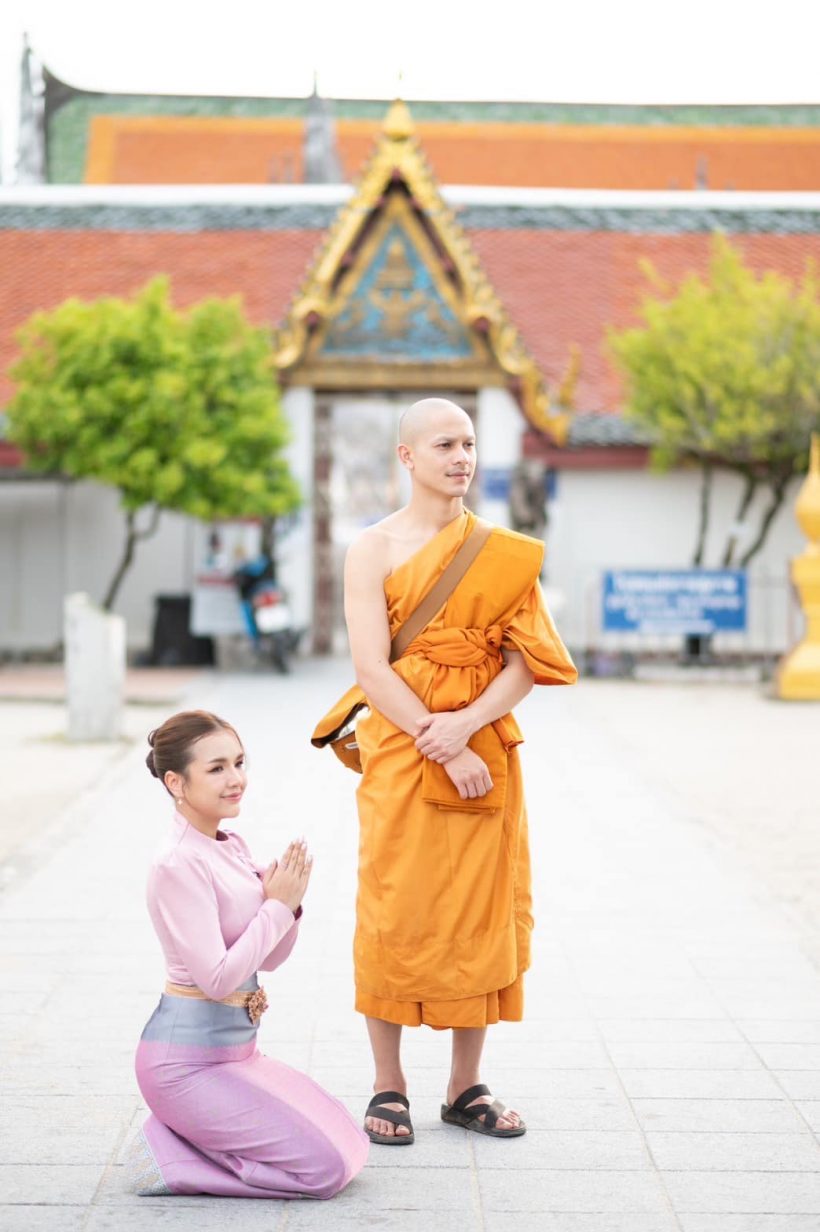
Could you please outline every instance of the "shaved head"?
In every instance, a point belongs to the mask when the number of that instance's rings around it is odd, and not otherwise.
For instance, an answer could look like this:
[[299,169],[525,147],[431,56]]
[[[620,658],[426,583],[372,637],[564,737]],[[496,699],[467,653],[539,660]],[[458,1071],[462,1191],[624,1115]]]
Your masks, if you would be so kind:
[[472,432],[472,421],[465,410],[452,401],[444,398],[432,397],[416,401],[402,413],[399,422],[399,443],[410,447],[415,443],[421,433],[435,432],[440,424],[443,431],[445,425],[453,423],[454,417],[461,417],[465,422],[465,426]]

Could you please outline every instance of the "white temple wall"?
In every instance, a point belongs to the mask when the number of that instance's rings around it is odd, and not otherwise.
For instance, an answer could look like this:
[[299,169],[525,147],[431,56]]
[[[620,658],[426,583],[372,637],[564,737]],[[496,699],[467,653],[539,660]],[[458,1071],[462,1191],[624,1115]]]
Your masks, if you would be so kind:
[[[313,526],[314,444],[314,417],[315,397],[313,389],[306,387],[290,387],[283,394],[283,409],[291,430],[291,439],[285,451],[289,466],[300,487],[303,503],[298,513],[287,519],[279,538],[278,549],[279,580],[287,593],[295,627],[309,627],[312,621],[313,593]],[[307,638],[301,649],[307,649]]]
[[521,411],[511,393],[505,388],[483,387],[477,393],[477,435],[478,469],[480,494],[476,510],[479,515],[501,525],[510,526],[508,501],[504,491],[512,469],[520,460],[522,423]]
[[[124,518],[115,491],[94,483],[67,484],[48,480],[14,480],[0,483],[0,651],[50,650],[62,640],[63,595],[82,590],[101,603],[120,557],[124,539]],[[193,520],[164,511],[156,535],[137,545],[134,563],[124,581],[114,609],[126,618],[128,646],[142,649],[150,644],[154,612],[154,596],[161,593],[177,594],[190,591],[193,578]]]
[[[545,581],[562,635],[571,646],[626,649],[635,644],[628,635],[601,634],[600,589],[602,571],[617,568],[689,568],[697,530],[699,491],[699,473],[681,470],[661,475],[645,470],[562,470],[557,477],[555,499],[550,502]],[[749,634],[721,635],[718,645],[739,650],[780,651],[792,643],[801,623],[788,581],[789,559],[802,550],[803,540],[794,520],[793,507],[799,484],[797,480],[772,526],[764,549],[754,558],[749,569]],[[733,520],[741,489],[738,477],[719,473],[715,479],[711,521],[704,566],[720,567],[726,532]],[[759,496],[746,525],[756,531],[764,502]],[[751,543],[751,535],[740,545]]]

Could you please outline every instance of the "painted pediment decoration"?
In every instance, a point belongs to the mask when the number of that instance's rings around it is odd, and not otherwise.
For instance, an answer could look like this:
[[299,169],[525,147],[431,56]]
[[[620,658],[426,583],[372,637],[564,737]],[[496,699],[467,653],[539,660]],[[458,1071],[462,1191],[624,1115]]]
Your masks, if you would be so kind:
[[568,415],[551,413],[545,381],[479,264],[468,238],[443,199],[416,138],[407,106],[399,100],[389,110],[378,146],[350,200],[341,209],[275,340],[276,361],[282,383],[341,389],[417,389],[421,391],[475,389],[485,385],[510,385],[530,423],[562,443],[569,427]]

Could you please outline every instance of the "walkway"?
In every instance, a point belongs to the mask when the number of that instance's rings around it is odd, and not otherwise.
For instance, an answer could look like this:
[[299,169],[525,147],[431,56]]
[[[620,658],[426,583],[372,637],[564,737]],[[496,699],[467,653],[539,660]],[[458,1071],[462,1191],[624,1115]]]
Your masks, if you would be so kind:
[[[504,1223],[536,1232],[819,1232],[820,1215],[820,984],[814,916],[800,906],[809,875],[794,867],[795,901],[784,875],[784,819],[795,818],[803,865],[818,860],[816,772],[801,772],[817,708],[782,708],[743,688],[686,690],[591,682],[574,689],[541,690],[522,707],[539,921],[525,1023],[495,1028],[488,1051],[487,1077],[498,1094],[523,1110],[531,1130],[523,1139],[498,1143],[445,1126],[437,1119],[447,1068],[447,1037],[428,1031],[407,1033],[407,1055],[417,1143],[401,1151],[373,1148],[368,1170],[332,1204],[192,1199],[138,1199],[125,1191],[121,1161],[124,1143],[144,1115],[132,1073],[132,1051],[162,982],[159,954],[143,907],[143,871],[164,824],[166,804],[144,768],[141,744],[107,766],[97,787],[34,836],[0,900],[2,949],[0,1223],[5,1232],[141,1232],[145,1229],[301,1232],[377,1227],[397,1232],[483,1232]],[[249,750],[253,785],[241,826],[260,857],[278,853],[291,836],[306,831],[318,856],[300,943],[292,962],[266,982],[273,1008],[263,1019],[262,1048],[311,1073],[360,1114],[371,1078],[363,1026],[351,1010],[350,948],[356,848],[352,775],[305,741],[311,722],[346,684],[345,665],[306,663],[291,677],[198,677],[187,700],[216,709],[237,723]],[[774,827],[776,878],[764,872],[766,783],[784,776]]]

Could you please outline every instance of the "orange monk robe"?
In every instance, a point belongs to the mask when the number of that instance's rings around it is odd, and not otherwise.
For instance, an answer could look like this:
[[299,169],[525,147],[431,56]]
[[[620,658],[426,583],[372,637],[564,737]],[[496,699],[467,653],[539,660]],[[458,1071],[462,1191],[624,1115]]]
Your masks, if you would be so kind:
[[[463,802],[442,767],[418,754],[413,739],[373,708],[355,729],[364,770],[357,793],[360,824],[359,870],[354,954],[357,1010],[369,1016],[406,1025],[427,1024],[435,1028],[482,1027],[501,1019],[520,1020],[523,1009],[523,973],[529,967],[532,920],[527,820],[517,746],[523,738],[512,714],[478,731],[469,744],[487,763],[495,786],[485,798]],[[543,555],[543,543],[497,527],[444,607],[392,667],[431,711],[452,711],[470,704],[503,668],[502,649],[520,651],[538,684],[572,684],[578,674],[548,615],[538,581]],[[387,577],[385,587],[391,635],[395,634],[451,559],[475,523],[474,515],[466,511]],[[355,687],[326,715],[313,734],[318,744],[343,725],[345,716],[365,695]]]

